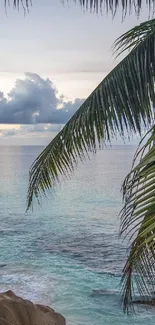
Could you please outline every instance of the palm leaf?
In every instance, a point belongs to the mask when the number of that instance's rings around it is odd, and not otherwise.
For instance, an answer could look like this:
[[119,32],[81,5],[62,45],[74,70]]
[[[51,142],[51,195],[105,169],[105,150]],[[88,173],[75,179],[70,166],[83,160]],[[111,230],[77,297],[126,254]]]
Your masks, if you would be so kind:
[[140,295],[142,300],[151,303],[152,296],[150,291],[154,291],[155,279],[155,144],[155,128],[154,126],[144,138],[142,142],[147,141],[136,153],[132,170],[126,178],[123,185],[123,194],[125,202],[121,215],[121,234],[127,233],[126,235],[130,236],[130,242],[131,242],[129,255],[123,271],[123,276],[122,280],[123,284],[123,301],[124,309],[128,311],[132,307],[132,303],[135,297],[134,284],[135,282],[136,289]]
[[153,30],[155,31],[155,20],[153,19],[144,22],[139,25],[128,31],[119,37],[114,44],[114,53],[117,53],[117,57],[118,56],[124,52],[124,51],[133,49],[137,47],[140,43],[149,37]]
[[[107,0],[77,0],[84,9],[99,12],[99,11],[103,12],[102,11],[103,6],[107,12],[111,12],[113,16],[114,16],[118,9],[122,8],[123,17],[125,17],[127,13],[131,13],[133,9],[138,17],[139,15],[143,5],[147,5],[149,7],[149,11],[154,13],[155,1],[153,0]],[[76,0],[74,1],[77,2]]]
[[[104,0],[74,0],[74,2],[78,2],[83,8],[83,9],[97,12],[101,11],[102,13],[103,7],[107,12],[111,12],[113,16],[114,16],[118,9],[121,8],[122,10],[123,17],[125,17],[128,11],[130,14],[132,10],[133,9],[136,15],[139,16],[143,5],[147,5],[149,7],[149,11],[150,13],[154,13],[155,5],[155,0]],[[24,9],[28,9],[31,4],[31,0],[4,0],[5,6],[9,5],[13,5],[14,7],[19,8],[21,4]],[[63,2],[67,2],[70,0],[59,0]]]
[[110,141],[112,137],[116,136],[119,134],[123,137],[128,133],[129,137],[132,132],[141,134],[142,125],[146,127],[150,126],[153,120],[152,115],[152,106],[155,106],[154,80],[155,72],[155,43],[154,20],[152,20],[152,32],[131,51],[126,58],[121,61],[107,76],[97,87],[81,106],[61,131],[50,143],[35,161],[31,168],[28,195],[28,209],[32,203],[34,195],[38,198],[41,192],[45,192],[54,186],[60,180],[62,175],[66,177],[72,173],[77,166],[79,160],[85,159],[91,151],[96,152],[97,147],[102,145],[106,141]]
[[20,6],[25,10],[23,11],[28,11],[30,5],[31,7],[32,3],[32,0],[4,0],[4,3],[5,7],[10,6],[11,6],[18,9],[20,8]]

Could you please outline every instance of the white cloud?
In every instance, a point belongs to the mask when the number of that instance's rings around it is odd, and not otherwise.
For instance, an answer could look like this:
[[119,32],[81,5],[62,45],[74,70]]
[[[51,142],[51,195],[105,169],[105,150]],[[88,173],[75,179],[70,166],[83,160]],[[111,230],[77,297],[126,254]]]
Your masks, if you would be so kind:
[[25,73],[25,79],[17,79],[15,85],[9,93],[7,97],[0,91],[0,123],[7,124],[35,124],[40,123],[61,124],[65,124],[80,106],[84,99],[77,98],[73,101],[65,101],[65,100],[63,95],[59,96],[56,88],[50,79],[45,79],[41,78],[38,74],[32,73]]

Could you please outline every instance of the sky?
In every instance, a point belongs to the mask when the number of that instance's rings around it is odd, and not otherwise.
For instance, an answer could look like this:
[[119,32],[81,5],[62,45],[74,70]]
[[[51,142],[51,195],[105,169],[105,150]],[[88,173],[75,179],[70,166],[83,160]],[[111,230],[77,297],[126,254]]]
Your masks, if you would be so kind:
[[110,14],[103,13],[102,15],[83,11],[78,4],[75,4],[73,0],[69,0],[65,4],[60,0],[33,0],[33,5],[25,16],[21,7],[19,11],[10,8],[4,9],[3,2],[0,5],[0,42],[1,47],[0,56],[0,145],[45,145],[60,131],[63,126],[98,84],[110,71],[118,62],[112,54],[112,44],[121,34],[148,18],[148,11],[145,7],[138,21],[134,14],[128,15],[123,23],[120,10],[113,21]]

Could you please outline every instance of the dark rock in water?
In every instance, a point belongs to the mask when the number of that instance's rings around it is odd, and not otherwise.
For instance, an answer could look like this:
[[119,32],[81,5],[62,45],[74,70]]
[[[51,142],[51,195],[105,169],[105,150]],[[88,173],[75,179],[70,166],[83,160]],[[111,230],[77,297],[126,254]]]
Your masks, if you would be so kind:
[[151,300],[135,300],[134,299],[133,304],[137,304],[142,305],[151,306],[155,307],[155,299],[154,298]]
[[0,264],[0,268],[5,267],[8,265],[6,264]]
[[90,295],[94,297],[95,296],[99,296],[104,295],[102,296],[107,295],[114,295],[119,294],[119,292],[115,290],[100,289],[94,289],[93,291],[92,289],[92,294]]

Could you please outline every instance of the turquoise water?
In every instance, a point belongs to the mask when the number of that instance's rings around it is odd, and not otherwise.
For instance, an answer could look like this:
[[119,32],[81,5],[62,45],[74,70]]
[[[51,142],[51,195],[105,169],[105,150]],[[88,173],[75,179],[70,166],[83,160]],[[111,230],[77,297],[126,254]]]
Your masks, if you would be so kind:
[[35,205],[33,212],[25,213],[26,205],[26,195],[28,176],[28,169],[34,158],[43,149],[39,147],[1,147],[0,164],[0,248],[0,285],[1,291],[11,289],[16,293],[34,301],[49,304],[65,316],[68,325],[110,325],[133,324],[137,325],[154,324],[155,320],[155,314],[154,310],[141,308],[134,317],[128,317],[123,314],[120,303],[119,285],[121,272],[127,250],[118,240],[119,221],[118,216],[121,206],[120,186],[126,173],[130,170],[132,158],[135,148],[128,146],[117,146],[99,152],[83,165],[80,164],[75,176],[53,192],[53,196],[43,201],[41,206]]

